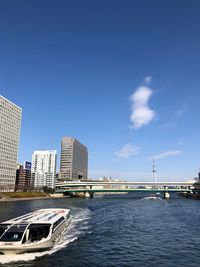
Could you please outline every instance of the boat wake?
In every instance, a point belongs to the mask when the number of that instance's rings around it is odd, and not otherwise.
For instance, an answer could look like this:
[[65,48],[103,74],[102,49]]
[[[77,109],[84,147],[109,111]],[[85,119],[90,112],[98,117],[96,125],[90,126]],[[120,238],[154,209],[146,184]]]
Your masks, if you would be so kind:
[[143,198],[143,199],[150,200],[163,200],[159,197],[155,196],[151,196],[147,197]]
[[165,200],[160,197],[156,196],[148,196],[150,197],[145,197],[140,200],[152,200],[165,202]]
[[0,255],[0,264],[6,264],[12,262],[17,262],[22,261],[24,262],[31,261],[39,257],[45,256],[46,255],[50,255],[64,248],[70,243],[74,242],[76,240],[82,235],[86,234],[88,232],[89,226],[89,219],[91,216],[91,211],[87,209],[83,209],[85,210],[78,211],[76,214],[72,215],[72,219],[71,222],[66,231],[63,235],[59,241],[51,250],[42,252],[26,253],[15,255]]

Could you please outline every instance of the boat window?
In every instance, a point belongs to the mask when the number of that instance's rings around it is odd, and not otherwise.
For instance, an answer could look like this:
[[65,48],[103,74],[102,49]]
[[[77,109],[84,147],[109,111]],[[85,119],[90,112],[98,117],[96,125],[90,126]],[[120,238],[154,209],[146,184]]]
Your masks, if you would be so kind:
[[22,242],[22,244],[26,243],[26,235],[24,235]]
[[0,235],[1,237],[3,233],[4,233],[6,229],[9,229],[7,228],[11,225],[9,224],[0,224]]
[[62,223],[60,222],[63,222],[65,220],[64,217],[62,217],[57,220],[59,221],[56,221],[53,225],[52,232],[54,232],[58,225]]
[[6,242],[16,242],[21,240],[23,233],[24,232],[6,232],[0,240]]
[[29,227],[29,232],[28,241],[30,242],[39,241],[43,238],[47,238],[49,234],[50,226],[50,224],[31,224]]
[[9,242],[19,242],[22,238],[25,228],[26,230],[27,224],[23,224],[21,225],[14,225],[12,226],[1,236],[0,241]]

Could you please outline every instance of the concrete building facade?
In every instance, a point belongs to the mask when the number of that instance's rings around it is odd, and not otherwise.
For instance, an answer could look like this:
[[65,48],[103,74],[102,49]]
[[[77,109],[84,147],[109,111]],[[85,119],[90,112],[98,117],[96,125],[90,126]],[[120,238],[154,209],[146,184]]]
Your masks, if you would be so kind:
[[15,191],[27,191],[31,190],[31,163],[29,162],[25,162],[24,165],[20,165],[19,163],[17,168],[16,175],[16,182]]
[[10,101],[2,96],[0,96],[0,191],[15,191],[16,167],[18,154],[18,150],[20,134],[21,125],[22,109],[15,104]]
[[46,150],[44,151],[34,151],[33,155],[32,156],[31,178],[31,183],[35,186],[33,187],[37,189],[41,189],[44,187],[50,188],[54,188],[55,186],[56,168],[57,154],[56,150]]
[[63,180],[74,180],[87,179],[88,175],[88,154],[87,147],[80,143],[77,139],[70,137],[63,137],[61,141],[61,151],[60,172],[60,179]]

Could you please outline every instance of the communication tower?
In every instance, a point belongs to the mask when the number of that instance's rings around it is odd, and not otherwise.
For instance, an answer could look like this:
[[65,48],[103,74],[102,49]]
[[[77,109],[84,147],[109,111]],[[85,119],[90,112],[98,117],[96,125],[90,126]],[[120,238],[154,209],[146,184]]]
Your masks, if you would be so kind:
[[153,180],[156,184],[157,180],[156,169],[155,161],[155,157],[153,160],[153,171],[152,169],[153,173]]

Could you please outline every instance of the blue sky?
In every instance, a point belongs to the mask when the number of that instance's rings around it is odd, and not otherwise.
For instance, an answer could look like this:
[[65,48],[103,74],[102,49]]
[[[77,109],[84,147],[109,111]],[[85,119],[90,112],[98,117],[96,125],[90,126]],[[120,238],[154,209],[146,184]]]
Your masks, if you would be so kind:
[[1,0],[0,5],[0,94],[22,107],[23,113],[19,155],[19,161],[31,160],[32,151],[42,149],[56,149],[60,158],[60,141],[63,136],[74,136],[89,148],[89,177],[110,176],[114,178],[148,181],[152,180],[152,162],[151,157],[155,156],[158,180],[186,180],[196,175],[200,164],[199,116],[200,112],[200,29],[200,2],[196,0],[139,0],[122,1],[114,0],[90,1],[73,0],[75,1]]

